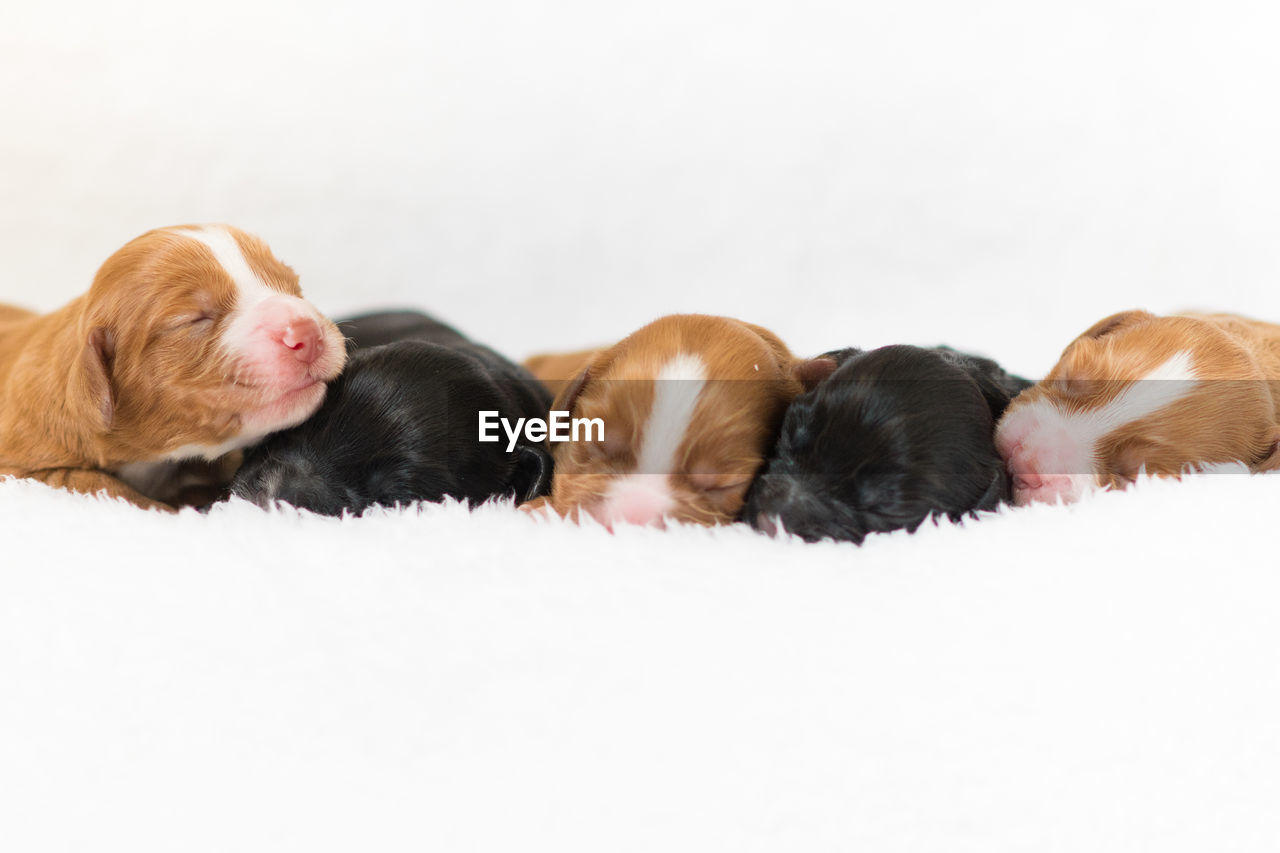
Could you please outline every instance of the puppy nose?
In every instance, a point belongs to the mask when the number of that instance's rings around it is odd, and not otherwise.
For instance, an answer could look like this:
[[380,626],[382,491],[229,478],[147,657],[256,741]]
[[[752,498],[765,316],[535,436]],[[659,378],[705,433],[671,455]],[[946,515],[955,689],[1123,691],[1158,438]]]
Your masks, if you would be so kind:
[[610,506],[613,517],[631,524],[642,525],[648,525],[660,523],[663,512],[666,506],[659,496],[637,490],[620,495]]
[[1079,498],[1081,494],[1089,488],[1093,478],[1087,475],[1059,474],[1015,475],[1013,486],[1014,504],[1021,506],[1036,502],[1053,503],[1062,502],[1069,503]]
[[1015,472],[1013,478],[1013,486],[1016,490],[1023,491],[1023,490],[1032,491],[1040,489],[1044,484],[1043,478],[1037,474],[1023,471],[1025,472]]
[[279,343],[293,353],[294,357],[306,364],[311,364],[320,356],[322,336],[318,325],[313,319],[305,317],[295,317],[279,331]]
[[589,511],[609,527],[618,522],[665,527],[663,517],[674,509],[675,505],[665,487],[665,475],[635,475],[617,484],[603,500]]

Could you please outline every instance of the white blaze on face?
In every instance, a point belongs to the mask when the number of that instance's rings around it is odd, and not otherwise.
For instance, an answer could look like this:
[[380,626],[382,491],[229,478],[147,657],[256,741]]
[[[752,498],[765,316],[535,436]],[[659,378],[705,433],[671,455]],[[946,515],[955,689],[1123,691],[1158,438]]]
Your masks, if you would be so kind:
[[1192,353],[1182,350],[1127,387],[1111,401],[1099,410],[1079,415],[1095,443],[1102,437],[1120,427],[1147,417],[1176,402],[1192,390],[1198,381],[1194,372]]
[[655,383],[653,406],[642,434],[642,443],[638,459],[638,471],[645,473],[668,474],[674,469],[677,454],[690,425],[706,380],[705,365],[698,356],[681,354],[669,361],[660,371]]
[[622,477],[612,484],[605,497],[603,509],[609,520],[624,520],[632,523],[647,524],[658,520],[676,507],[667,478],[676,468],[680,448],[689,429],[706,381],[706,366],[697,355],[679,354],[665,364],[654,381],[654,396],[652,408],[641,432],[641,446],[637,456],[636,472]]
[[1117,429],[1155,414],[1186,396],[1197,386],[1192,353],[1183,349],[1129,385],[1101,408],[1078,411],[1065,411],[1055,401],[1043,398],[1015,410],[999,425],[997,441],[1014,477],[1045,478],[1047,493],[1036,498],[1074,500],[1096,481],[1099,442]]
[[[213,225],[171,229],[171,233],[182,235],[203,244],[234,283],[236,294],[235,306],[226,323],[221,336],[223,348],[237,359],[241,375],[266,388],[283,392],[294,386],[308,374],[307,366],[320,354],[329,356],[311,372],[322,378],[332,378],[340,369],[345,353],[340,336],[305,299],[270,288],[252,268],[234,235],[226,227]],[[301,349],[311,356],[287,355],[285,349]]]
[[223,334],[223,341],[228,350],[238,353],[242,350],[252,331],[252,323],[248,320],[253,308],[269,298],[287,296],[267,286],[249,264],[238,242],[226,228],[214,225],[174,229],[173,232],[197,241],[209,248],[217,262],[234,282],[237,292],[236,309]]
[[263,282],[250,266],[234,236],[225,228],[217,225],[175,229],[174,232],[202,243],[211,250],[215,259],[233,280],[242,298],[247,298],[252,301],[259,301],[277,293]]
[[270,432],[298,424],[318,408],[324,397],[324,381],[338,374],[346,357],[340,334],[304,299],[272,289],[254,270],[232,231],[224,226],[212,225],[169,229],[173,233],[201,243],[235,285],[235,305],[219,337],[223,348],[233,359],[236,383],[255,390],[259,400],[240,412],[242,433],[227,443],[241,447]]

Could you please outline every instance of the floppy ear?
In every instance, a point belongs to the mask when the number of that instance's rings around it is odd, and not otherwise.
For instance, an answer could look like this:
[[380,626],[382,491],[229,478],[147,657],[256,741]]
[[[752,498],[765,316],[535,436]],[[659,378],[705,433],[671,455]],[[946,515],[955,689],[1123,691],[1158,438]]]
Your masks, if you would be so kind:
[[589,349],[571,352],[544,353],[531,356],[522,362],[522,366],[541,382],[553,390],[557,389],[574,377],[583,367],[591,363],[606,347],[601,346]]
[[1120,480],[1127,484],[1135,481],[1140,473],[1157,476],[1180,476],[1182,472],[1170,470],[1166,466],[1161,466],[1155,456],[1157,452],[1167,449],[1170,445],[1164,439],[1153,435],[1145,435],[1127,442],[1118,448],[1110,460],[1111,476]]
[[946,346],[939,346],[932,349],[950,363],[960,368],[970,375],[977,383],[992,412],[994,418],[998,420],[1011,400],[1023,391],[1035,385],[1031,381],[1007,372],[994,360],[981,356],[961,352]]
[[1102,337],[1124,327],[1134,325],[1156,319],[1154,315],[1144,310],[1129,310],[1112,315],[1098,322],[1076,338],[1073,342],[1086,339],[1094,339]]
[[1009,478],[1003,466],[998,466],[994,472],[992,481],[974,506],[972,511],[989,510],[994,510],[1003,502],[1009,500],[1011,494]]
[[811,390],[828,377],[837,369],[838,363],[836,359],[824,355],[816,358],[793,361],[790,370],[791,375],[801,383],[806,391]]
[[796,359],[780,338],[771,331],[755,324],[742,322],[743,325],[758,335],[772,350],[778,365],[800,382],[806,391],[810,390],[827,377],[839,366],[839,362],[828,353],[813,359]]
[[552,411],[565,411],[571,413],[574,405],[591,376],[592,369],[590,365],[585,368],[556,395],[551,407]]
[[1261,459],[1249,464],[1250,472],[1255,473],[1262,473],[1271,471],[1280,470],[1280,426],[1272,427],[1272,438],[1269,450]]
[[849,347],[824,353],[817,358],[831,359],[835,361],[837,365],[842,365],[849,359],[861,354],[863,350],[853,347]]
[[932,347],[931,352],[936,353],[948,364],[961,370],[974,380],[989,409],[994,420],[998,422],[1014,396],[1027,388],[1031,387],[1034,383],[1007,373],[997,362],[988,358],[958,351],[945,345]]
[[978,388],[989,408],[993,421],[998,422],[1011,401],[1011,397],[1007,391],[988,374],[976,370],[972,375]]
[[548,494],[550,490],[553,468],[553,461],[551,455],[540,447],[521,445],[516,450],[516,466],[512,481],[518,503],[523,503]]
[[111,370],[115,352],[115,340],[111,332],[103,326],[91,328],[70,378],[67,390],[69,408],[78,421],[104,433],[110,430],[114,422],[115,402],[111,382]]
[[971,358],[964,367],[975,381],[991,412],[993,419],[998,422],[1013,399],[1024,390],[1031,387],[1034,383],[1006,372],[996,362],[981,358]]

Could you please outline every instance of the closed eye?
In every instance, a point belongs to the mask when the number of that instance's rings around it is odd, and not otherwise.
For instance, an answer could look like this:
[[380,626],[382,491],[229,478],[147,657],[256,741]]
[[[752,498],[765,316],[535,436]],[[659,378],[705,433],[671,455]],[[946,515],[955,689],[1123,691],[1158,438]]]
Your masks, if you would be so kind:
[[693,485],[706,494],[713,496],[729,494],[733,491],[746,488],[749,484],[750,480],[737,480],[727,483],[707,482],[701,479],[699,475],[692,475],[691,478]]
[[165,332],[190,331],[204,331],[211,327],[215,321],[214,317],[206,314],[179,315],[165,328]]

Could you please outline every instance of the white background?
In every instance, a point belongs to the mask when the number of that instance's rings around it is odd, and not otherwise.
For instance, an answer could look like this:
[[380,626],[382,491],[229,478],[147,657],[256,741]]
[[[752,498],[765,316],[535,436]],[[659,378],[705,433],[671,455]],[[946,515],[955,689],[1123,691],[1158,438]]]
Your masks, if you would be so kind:
[[[439,506],[339,521],[223,504],[209,516],[151,514],[14,480],[0,486],[0,848],[10,851],[584,851],[1275,851],[1280,833],[1280,622],[1275,530],[1280,478],[1217,474],[934,528],[871,538],[864,547],[771,540],[745,528],[604,531],[535,521],[506,507]],[[47,310],[84,290],[104,257],[147,228],[225,220],[260,234],[301,273],[306,292],[331,315],[390,304],[427,307],[510,355],[605,342],[670,311],[721,312],[772,326],[800,352],[902,341],[980,349],[1033,376],[1047,369],[1070,337],[1113,310],[1205,306],[1280,320],[1279,14],[1274,3],[1070,2],[681,2],[31,3],[0,3],[0,298]]]
[[1198,305],[1280,319],[1280,186],[1277,13],[1274,3],[1076,2],[657,2],[180,3],[7,4],[0,22],[0,298],[47,310],[83,290],[108,253],[151,226],[229,220],[259,234],[302,274],[305,291],[329,314],[400,303],[432,309],[509,354],[613,340],[658,315],[678,311],[720,312],[773,326],[800,352],[893,342],[950,343],[987,352],[1032,375],[1047,370],[1066,341],[1102,315],[1133,306],[1163,311]]

